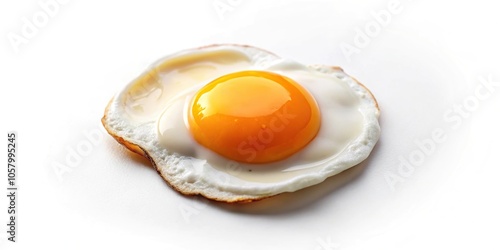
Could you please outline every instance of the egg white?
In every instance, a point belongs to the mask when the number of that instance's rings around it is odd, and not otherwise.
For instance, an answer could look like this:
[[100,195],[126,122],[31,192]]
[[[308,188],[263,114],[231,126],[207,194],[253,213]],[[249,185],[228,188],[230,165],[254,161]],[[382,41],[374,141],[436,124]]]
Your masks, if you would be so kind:
[[[186,194],[199,194],[212,199],[230,202],[255,200],[285,192],[292,192],[322,182],[327,178],[356,165],[368,157],[380,136],[380,128],[378,122],[379,111],[376,101],[368,90],[338,68],[322,66],[305,66],[289,60],[284,60],[268,52],[254,47],[234,45],[219,45],[183,51],[163,58],[116,95],[107,108],[103,123],[108,131],[117,138],[121,138],[128,143],[138,146],[153,163],[162,177],[177,190]],[[225,74],[243,70],[263,70],[275,72],[293,79],[311,92],[320,107],[322,124],[318,135],[303,149],[285,160],[267,164],[244,164],[229,160],[198,144],[189,133],[185,119],[186,110],[190,99],[198,89],[212,80]],[[179,74],[174,67],[164,67],[170,63],[196,73],[198,79],[194,79],[188,74]],[[200,57],[210,63],[196,64]],[[145,82],[141,80],[144,75],[149,76],[152,80]],[[216,58],[214,63],[209,60],[211,56]],[[218,52],[228,56],[226,61],[223,57]],[[215,72],[211,67],[219,67]],[[174,79],[181,79],[176,84]]]

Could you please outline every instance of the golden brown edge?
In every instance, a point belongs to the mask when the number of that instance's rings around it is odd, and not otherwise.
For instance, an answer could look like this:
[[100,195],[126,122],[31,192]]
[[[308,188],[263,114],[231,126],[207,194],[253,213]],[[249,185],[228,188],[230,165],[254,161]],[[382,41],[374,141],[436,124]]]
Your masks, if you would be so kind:
[[[113,102],[114,98],[112,98],[108,103],[107,107],[106,105],[104,116],[101,118],[101,122],[106,130],[116,141],[124,146],[131,151],[139,155],[144,157],[150,161],[156,171],[169,186],[178,192],[184,195],[193,196],[199,195],[211,200],[228,203],[249,203],[262,200],[268,198],[272,197],[277,195],[266,196],[264,197],[246,199],[242,198],[233,200],[223,200],[216,197],[209,197],[200,193],[193,193],[184,191],[178,188],[171,184],[163,174],[158,169],[156,164],[146,151],[138,145],[131,143],[127,141],[123,138],[115,134],[109,127],[106,122],[108,111],[112,102]],[[377,109],[380,113],[380,109],[377,101],[375,97],[369,89],[359,81],[355,78],[349,75],[353,79],[370,94],[374,102]],[[219,46],[222,44],[216,44],[196,48],[199,49]],[[329,66],[335,70],[339,70],[345,73],[341,67],[337,66]],[[225,45],[232,45],[246,47],[253,47],[248,45],[224,44]],[[265,50],[261,49],[262,50],[274,55],[274,54]]]
[[149,155],[145,149],[136,144],[127,141],[113,132],[106,122],[109,109],[114,99],[113,97],[108,103],[105,109],[104,115],[101,119],[101,122],[108,133],[119,143],[125,147],[132,152],[137,154],[147,159],[152,165],[156,171],[169,186],[178,192],[184,195],[193,196],[199,195],[211,200],[228,203],[248,203],[268,198],[275,195],[270,196],[262,197],[251,199],[244,199],[244,198],[232,200],[223,200],[216,197],[212,197],[206,196],[200,193],[187,192],[178,188],[170,183],[167,179],[159,170],[156,164],[153,159]]
[[375,104],[375,106],[380,113],[380,108],[377,100],[371,91],[363,84],[356,78],[346,73],[345,72],[341,67],[337,66],[331,66],[329,67],[335,70],[339,70],[345,73],[346,74],[355,81],[369,93],[373,100]]

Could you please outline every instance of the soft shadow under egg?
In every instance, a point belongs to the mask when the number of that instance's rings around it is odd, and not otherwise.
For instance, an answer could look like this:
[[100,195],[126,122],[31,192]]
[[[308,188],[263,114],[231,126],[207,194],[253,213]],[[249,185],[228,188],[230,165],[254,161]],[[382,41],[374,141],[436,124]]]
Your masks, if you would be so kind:
[[[327,196],[335,196],[336,192],[349,185],[355,185],[358,178],[362,175],[364,171],[370,164],[373,157],[369,157],[357,165],[338,174],[328,178],[326,180],[319,184],[293,192],[280,194],[263,200],[249,203],[238,203],[232,204],[217,202],[209,202],[214,205],[214,207],[235,213],[252,214],[273,214],[296,213],[302,210],[315,205]],[[376,155],[376,152],[380,146],[380,140],[371,153]]]

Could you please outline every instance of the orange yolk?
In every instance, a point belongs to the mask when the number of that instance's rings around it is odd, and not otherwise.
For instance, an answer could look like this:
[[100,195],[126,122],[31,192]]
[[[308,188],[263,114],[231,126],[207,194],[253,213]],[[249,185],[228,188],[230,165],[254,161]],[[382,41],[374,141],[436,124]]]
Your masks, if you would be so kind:
[[266,163],[280,160],[290,156],[304,147],[315,137],[320,127],[320,113],[317,103],[309,92],[291,79],[275,73],[260,71],[242,71],[225,75],[212,81],[197,92],[188,111],[188,121],[191,133],[197,142],[209,149],[225,157],[239,162],[254,163]]

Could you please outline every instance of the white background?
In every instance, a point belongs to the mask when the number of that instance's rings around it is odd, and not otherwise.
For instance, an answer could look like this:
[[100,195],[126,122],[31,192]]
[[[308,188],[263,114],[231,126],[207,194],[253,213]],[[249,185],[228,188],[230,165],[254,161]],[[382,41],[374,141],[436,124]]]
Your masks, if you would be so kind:
[[[6,133],[12,129],[18,132],[18,243],[8,242],[6,237],[7,209],[6,194],[0,197],[0,249],[104,249],[288,249],[498,249],[500,228],[499,175],[500,86],[485,88],[480,78],[500,83],[500,45],[498,8],[490,1],[462,1],[398,0],[356,1],[270,1],[220,0],[190,1],[62,1],[48,10],[42,6],[49,1],[3,1],[0,5],[0,59],[2,152],[1,189],[6,188]],[[160,57],[180,50],[214,43],[236,43],[253,45],[306,64],[338,65],[369,87],[377,98],[382,110],[381,122],[382,137],[367,161],[314,187],[251,204],[228,205],[180,195],[167,186],[147,161],[126,151],[103,131],[99,121],[105,106],[113,95]],[[444,142],[429,143],[436,131],[443,133]],[[348,45],[358,48],[349,56],[341,50]],[[376,15],[394,10],[381,24]],[[359,38],[368,26],[370,35],[362,44]],[[402,168],[401,159],[412,160],[411,167]],[[36,29],[26,33],[27,22],[32,23]],[[85,145],[84,155],[73,154]],[[61,173],[61,165],[69,167]],[[423,142],[427,150],[419,148]]]

